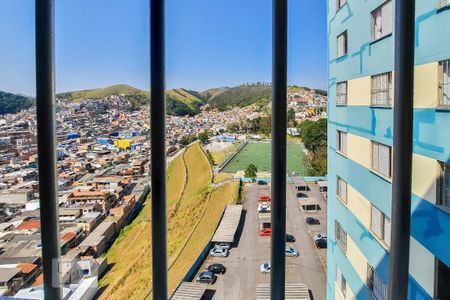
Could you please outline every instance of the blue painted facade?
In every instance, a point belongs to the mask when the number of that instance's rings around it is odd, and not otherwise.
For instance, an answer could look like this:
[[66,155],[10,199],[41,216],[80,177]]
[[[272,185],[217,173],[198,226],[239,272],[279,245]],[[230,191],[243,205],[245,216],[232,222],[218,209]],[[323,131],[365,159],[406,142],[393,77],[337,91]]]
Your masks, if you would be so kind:
[[[392,126],[393,110],[389,108],[376,108],[368,106],[336,106],[336,83],[385,72],[392,71],[394,54],[393,47],[394,38],[393,34],[371,43],[371,12],[384,3],[386,0],[350,0],[337,11],[336,0],[328,0],[328,53],[329,67],[328,90],[328,134],[328,235],[329,239],[327,261],[327,299],[334,299],[335,295],[336,265],[340,268],[350,288],[357,299],[372,299],[365,283],[335,241],[335,220],[339,220],[346,232],[384,281],[388,283],[389,269],[389,253],[351,211],[336,198],[336,176],[341,177],[385,214],[390,217],[391,209],[391,183],[354,161],[336,153],[336,129],[388,145],[392,145]],[[450,7],[440,8],[438,0],[416,0],[415,46],[415,64],[420,65],[450,59]],[[419,196],[412,195],[412,221],[411,236],[415,239],[438,259],[450,267],[450,214]],[[438,161],[450,163],[450,110],[440,110],[434,107],[414,109],[414,152]],[[433,299],[433,295],[428,294],[411,274],[408,282],[410,299]],[[347,30],[348,54],[337,59],[337,36]]]

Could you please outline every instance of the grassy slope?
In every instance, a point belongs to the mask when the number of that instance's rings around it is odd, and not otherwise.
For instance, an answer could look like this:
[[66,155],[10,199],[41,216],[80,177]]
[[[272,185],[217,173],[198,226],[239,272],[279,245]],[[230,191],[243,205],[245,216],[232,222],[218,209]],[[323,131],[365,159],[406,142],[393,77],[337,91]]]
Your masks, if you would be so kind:
[[[169,288],[172,292],[214,232],[226,203],[235,201],[235,197],[238,186],[236,182],[227,184],[212,192],[210,200],[207,202],[211,179],[210,166],[205,156],[201,150],[199,144],[194,144],[186,150],[185,159],[188,170],[188,182],[176,214],[169,220],[168,231],[169,265],[174,261],[175,257],[179,255],[169,273]],[[105,288],[100,299],[140,299],[148,293],[151,280],[151,244],[150,201],[147,201],[146,205],[135,221],[124,229],[107,254],[108,263],[113,266],[100,282],[100,287]],[[184,170],[183,161],[180,156],[170,164],[168,171],[168,202],[174,204],[177,199],[176,195],[181,193]],[[201,222],[181,253],[179,252],[199,220]],[[177,192],[171,192],[172,188]],[[202,218],[203,212],[206,217]]]
[[178,155],[170,164],[167,171],[168,176],[167,187],[167,205],[169,210],[175,205],[181,194],[184,188],[184,183],[187,175],[186,170],[185,164],[182,155]]
[[231,146],[223,150],[219,151],[210,151],[211,155],[212,156],[215,163],[216,164],[218,164],[223,161],[226,157],[237,149],[240,144],[241,143],[233,143]]
[[172,97],[187,104],[187,105],[192,106],[198,104],[203,104],[203,102],[200,98],[186,90],[181,88],[177,88],[179,89],[175,89],[169,90],[167,91],[167,95]]
[[112,95],[118,95],[122,94],[127,95],[133,95],[149,97],[149,92],[138,89],[125,84],[117,84],[109,87],[87,90],[77,91],[59,94],[58,96],[62,97],[66,97],[70,98],[75,101],[79,101],[85,99],[98,99],[106,97]]

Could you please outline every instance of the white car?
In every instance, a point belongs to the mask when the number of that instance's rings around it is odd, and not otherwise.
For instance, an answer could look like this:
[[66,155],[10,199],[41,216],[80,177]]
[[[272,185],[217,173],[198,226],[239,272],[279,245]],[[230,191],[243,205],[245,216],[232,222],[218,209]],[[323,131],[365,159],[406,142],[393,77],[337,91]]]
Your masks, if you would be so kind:
[[295,257],[299,256],[299,252],[294,248],[286,246],[285,251],[285,255],[289,257]]
[[226,243],[222,242],[220,243],[216,243],[215,246],[223,248],[228,250],[228,249],[232,248],[231,247],[230,243]]
[[216,257],[227,257],[228,255],[228,249],[217,246],[214,247],[214,248],[210,250],[210,255]]
[[320,240],[324,239],[322,240],[327,240],[327,234],[325,233],[318,233],[320,234],[316,234],[314,237],[314,241]]
[[271,206],[267,204],[263,203],[262,203],[258,205],[258,212],[261,213],[270,213],[271,211]]
[[269,263],[264,263],[260,265],[260,270],[262,274],[265,274],[270,273],[271,269],[271,264]]

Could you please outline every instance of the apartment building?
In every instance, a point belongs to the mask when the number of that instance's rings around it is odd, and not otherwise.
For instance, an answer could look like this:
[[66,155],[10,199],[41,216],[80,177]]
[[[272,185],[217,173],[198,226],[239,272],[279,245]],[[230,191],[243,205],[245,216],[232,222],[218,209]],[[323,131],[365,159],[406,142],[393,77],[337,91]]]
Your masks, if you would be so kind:
[[[328,0],[329,118],[328,131],[329,183],[328,234],[329,238],[327,299],[387,299],[390,253],[393,133],[393,118],[394,16],[394,1],[378,0]],[[450,299],[450,69],[450,0],[424,0],[416,2],[415,37],[414,119],[413,148],[412,195],[409,278],[408,283],[408,299]]]

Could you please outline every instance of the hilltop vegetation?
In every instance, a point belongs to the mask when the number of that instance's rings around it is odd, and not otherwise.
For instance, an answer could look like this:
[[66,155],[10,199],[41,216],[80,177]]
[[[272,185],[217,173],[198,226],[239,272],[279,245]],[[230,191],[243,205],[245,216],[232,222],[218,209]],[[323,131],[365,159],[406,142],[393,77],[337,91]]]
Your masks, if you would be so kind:
[[238,86],[231,88],[226,89],[215,94],[208,99],[208,103],[212,109],[217,109],[223,111],[235,107],[244,107],[253,104],[258,104],[262,105],[266,104],[270,102],[271,94],[271,86],[266,84],[260,83],[254,84],[247,84]]
[[21,110],[30,108],[34,103],[32,100],[24,96],[19,95],[0,91],[0,115],[2,115],[10,113],[16,113],[20,111]]
[[[167,109],[167,114],[182,116],[187,115],[192,116],[199,113],[202,105],[208,104],[209,109],[216,109],[222,111],[238,107],[244,107],[250,105],[257,105],[262,106],[266,105],[270,102],[272,89],[270,84],[259,82],[256,83],[245,84],[234,87],[223,87],[213,88],[200,92],[179,88],[166,91]],[[80,101],[88,99],[102,99],[114,95],[121,95],[132,103],[132,108],[136,108],[149,103],[150,96],[148,91],[144,91],[124,84],[119,84],[108,87],[96,89],[61,93],[56,96],[60,99],[68,99],[74,101]],[[293,85],[288,88],[288,92],[294,92],[302,89],[309,90],[311,89]],[[315,90],[319,94],[326,94],[326,92],[321,90]]]

